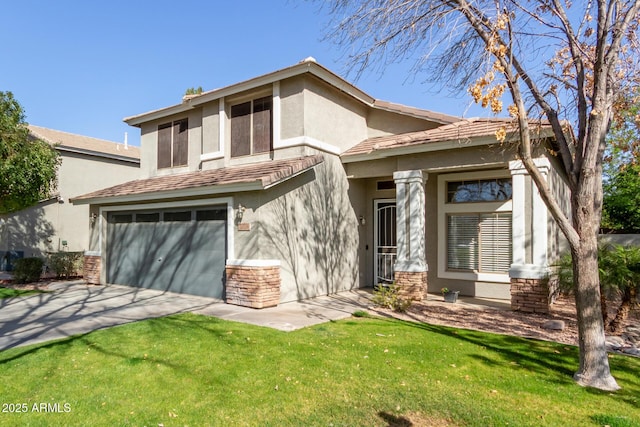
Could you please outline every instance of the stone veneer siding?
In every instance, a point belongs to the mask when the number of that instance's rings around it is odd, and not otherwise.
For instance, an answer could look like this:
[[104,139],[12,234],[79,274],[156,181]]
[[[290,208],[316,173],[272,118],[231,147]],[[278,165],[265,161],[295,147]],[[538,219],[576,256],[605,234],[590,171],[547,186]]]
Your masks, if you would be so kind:
[[226,265],[226,303],[254,308],[264,308],[278,305],[280,298],[280,287],[281,283],[280,270],[280,266],[257,267],[259,266],[246,266]]
[[553,293],[548,278],[538,279],[516,278],[511,278],[511,306],[512,310],[545,314],[549,313]]
[[83,265],[83,273],[84,279],[87,283],[92,284],[100,284],[101,260],[101,256],[95,256],[85,255]]
[[395,271],[395,285],[398,290],[398,294],[402,299],[419,301],[423,300],[427,292],[427,272],[409,272]]

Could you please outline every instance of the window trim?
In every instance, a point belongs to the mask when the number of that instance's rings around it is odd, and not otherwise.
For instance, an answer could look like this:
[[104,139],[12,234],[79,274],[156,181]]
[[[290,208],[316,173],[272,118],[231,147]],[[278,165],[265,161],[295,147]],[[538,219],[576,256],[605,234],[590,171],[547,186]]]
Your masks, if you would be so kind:
[[[234,99],[228,103],[228,113],[229,159],[238,159],[251,156],[268,155],[274,151],[274,123],[275,119],[274,114],[274,101],[272,93],[255,93],[250,96],[246,96]],[[249,144],[249,154],[234,155],[233,136],[233,117],[232,112],[233,108],[249,102]],[[254,128],[255,106],[255,101],[262,100],[268,97],[270,102],[269,141],[269,149],[265,151],[255,152]]]
[[511,178],[510,170],[492,170],[443,174],[438,175],[437,190],[438,222],[438,253],[437,270],[439,278],[498,283],[510,283],[509,273],[489,273],[476,271],[472,272],[447,269],[447,214],[474,214],[508,212],[513,212],[512,200],[489,202],[447,203],[447,183],[451,181],[478,180],[500,178]]
[[512,199],[512,188],[511,191],[511,196],[507,199],[483,200],[457,201],[453,200],[449,200],[450,198],[449,183],[475,183],[488,182],[500,180],[508,180],[511,184],[512,182],[511,176],[508,177],[475,179],[469,180],[470,179],[462,180],[446,180],[446,188],[445,203],[448,204],[473,203],[489,203],[506,201]]

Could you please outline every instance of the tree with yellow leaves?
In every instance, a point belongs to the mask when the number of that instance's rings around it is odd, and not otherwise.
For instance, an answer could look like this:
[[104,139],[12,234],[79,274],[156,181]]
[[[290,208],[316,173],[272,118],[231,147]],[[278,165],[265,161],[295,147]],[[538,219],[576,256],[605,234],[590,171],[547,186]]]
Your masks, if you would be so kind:
[[[564,0],[372,0],[333,0],[329,6],[337,24],[330,34],[339,44],[348,48],[350,64],[360,73],[374,64],[383,66],[412,57],[416,59],[415,72],[423,72],[432,80],[468,90],[475,101],[497,113],[503,110],[503,97],[510,96],[508,111],[517,127],[519,135],[518,154],[539,190],[541,196],[568,242],[572,251],[579,336],[580,366],[573,378],[580,384],[605,390],[615,390],[619,388],[610,371],[606,350],[603,321],[600,309],[600,294],[597,255],[597,235],[601,218],[603,157],[607,143],[606,138],[622,96],[640,85],[640,57],[638,37],[640,0],[586,0],[579,2]],[[552,195],[546,181],[533,162],[532,148],[535,143],[531,125],[544,118],[553,129],[559,157],[567,177],[571,196],[571,216],[566,215]],[[504,140],[507,129],[501,129],[495,137]]]

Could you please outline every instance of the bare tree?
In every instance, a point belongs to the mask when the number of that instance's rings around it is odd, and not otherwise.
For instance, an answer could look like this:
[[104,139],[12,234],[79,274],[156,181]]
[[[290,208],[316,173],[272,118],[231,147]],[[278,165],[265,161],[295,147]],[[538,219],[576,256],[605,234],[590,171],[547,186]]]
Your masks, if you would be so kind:
[[[460,88],[467,88],[475,100],[497,113],[502,111],[502,95],[509,92],[513,103],[507,108],[519,131],[518,153],[550,212],[568,241],[572,252],[579,333],[580,366],[573,378],[580,384],[605,390],[615,390],[620,388],[610,373],[601,312],[597,257],[597,238],[602,206],[602,164],[607,134],[620,96],[638,84],[640,54],[636,32],[638,28],[640,0],[502,0],[333,0],[329,5],[336,24],[328,36],[347,49],[349,66],[359,74],[372,67],[381,71],[391,63],[414,58],[416,73],[423,72],[427,79]],[[553,197],[547,183],[534,164],[532,155],[535,140],[532,136],[533,122],[545,118],[553,129],[558,155],[567,177],[571,196],[571,216],[566,215]],[[504,139],[504,129],[497,137]]]

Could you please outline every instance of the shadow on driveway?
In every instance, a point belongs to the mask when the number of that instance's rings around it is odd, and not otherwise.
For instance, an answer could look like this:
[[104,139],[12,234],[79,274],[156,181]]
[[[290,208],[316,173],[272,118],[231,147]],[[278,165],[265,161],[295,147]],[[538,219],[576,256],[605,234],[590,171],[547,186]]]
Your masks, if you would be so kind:
[[281,304],[275,307],[258,310],[226,304],[217,299],[116,285],[100,286],[87,285],[81,281],[53,283],[49,292],[0,300],[0,351],[15,347],[54,340],[126,323],[180,313],[190,312],[218,317],[224,319],[289,331],[316,324],[348,317],[356,310],[363,309],[370,305],[370,294],[363,290],[349,291],[334,295],[316,298],[304,301]]

